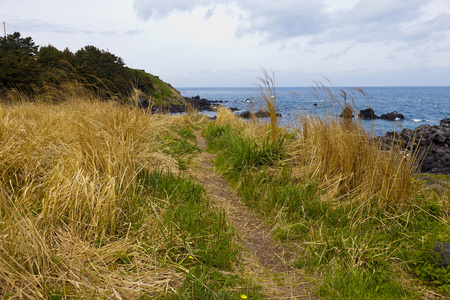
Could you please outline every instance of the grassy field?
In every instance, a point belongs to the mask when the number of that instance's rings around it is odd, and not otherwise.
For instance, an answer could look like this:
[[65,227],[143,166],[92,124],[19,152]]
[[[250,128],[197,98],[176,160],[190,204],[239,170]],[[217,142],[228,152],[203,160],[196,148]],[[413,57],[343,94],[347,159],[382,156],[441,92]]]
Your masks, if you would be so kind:
[[[0,295],[5,299],[241,299],[265,299],[258,282],[242,276],[239,270],[242,249],[234,242],[235,232],[223,211],[214,206],[195,177],[194,157],[199,153],[194,132],[202,130],[208,142],[209,151],[217,153],[216,166],[237,190],[244,202],[269,223],[277,242],[289,245],[295,259],[292,264],[315,281],[317,296],[326,299],[399,299],[438,298],[450,291],[450,274],[447,268],[437,268],[430,250],[436,242],[450,241],[448,176],[414,175],[414,155],[407,156],[393,143],[388,151],[368,135],[357,122],[331,116],[325,119],[307,115],[301,118],[299,128],[289,131],[279,128],[274,115],[268,124],[242,121],[226,109],[221,109],[215,122],[194,113],[179,116],[151,115],[142,110],[112,102],[98,100],[94,94],[84,91],[68,95],[67,100],[54,105],[35,98],[32,103],[19,94],[16,100],[0,106]],[[265,98],[271,112],[276,112],[275,96]],[[271,82],[261,87],[264,96]]]

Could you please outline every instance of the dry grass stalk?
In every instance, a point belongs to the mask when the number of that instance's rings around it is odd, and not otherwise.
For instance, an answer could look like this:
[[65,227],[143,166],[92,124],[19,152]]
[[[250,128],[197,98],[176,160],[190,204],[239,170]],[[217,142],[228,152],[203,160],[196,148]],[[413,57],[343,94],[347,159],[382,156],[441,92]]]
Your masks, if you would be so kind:
[[405,158],[401,150],[395,140],[390,146],[390,151],[385,151],[381,142],[373,139],[360,124],[351,120],[344,120],[331,116],[324,118],[313,116],[301,116],[302,129],[298,139],[293,143],[288,151],[291,155],[295,176],[309,178],[320,183],[327,192],[327,197],[336,198],[345,197],[361,203],[369,203],[372,199],[376,199],[378,207],[382,209],[391,206],[400,206],[406,202],[411,195],[411,176],[415,170],[414,159]]
[[251,139],[260,142],[266,137],[273,132],[270,127],[263,123],[257,122],[249,122],[238,116],[234,115],[232,111],[224,107],[219,107],[217,111],[218,111],[217,119],[216,119],[215,123],[223,126],[228,125],[237,130],[242,132],[243,137]]
[[259,85],[259,97],[263,100],[263,104],[269,113],[270,122],[271,130],[272,143],[276,144],[280,135],[277,114],[276,100],[275,83],[275,76],[273,72],[269,73],[266,69],[262,69],[263,76],[259,79],[263,83]]

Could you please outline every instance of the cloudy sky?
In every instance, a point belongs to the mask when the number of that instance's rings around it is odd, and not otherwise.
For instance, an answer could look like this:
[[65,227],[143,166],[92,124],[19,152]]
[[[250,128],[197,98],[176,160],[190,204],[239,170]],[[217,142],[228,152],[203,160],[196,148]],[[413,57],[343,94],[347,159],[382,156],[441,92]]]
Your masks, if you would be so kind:
[[6,22],[6,33],[20,32],[24,36],[31,36],[37,45],[52,45],[62,50],[67,47],[74,52],[87,45],[93,45],[122,57],[129,67],[144,69],[177,87],[250,86],[257,82],[263,68],[274,71],[277,86],[309,86],[326,76],[336,86],[410,86],[419,85],[450,86],[450,0],[207,0],[38,0],[0,0],[0,22]]

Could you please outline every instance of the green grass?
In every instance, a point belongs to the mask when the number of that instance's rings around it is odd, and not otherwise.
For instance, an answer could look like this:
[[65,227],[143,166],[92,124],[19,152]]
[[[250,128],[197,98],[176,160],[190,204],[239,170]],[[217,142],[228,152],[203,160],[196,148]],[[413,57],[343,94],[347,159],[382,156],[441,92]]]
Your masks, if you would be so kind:
[[187,170],[192,161],[193,158],[200,150],[196,144],[196,138],[193,132],[192,128],[187,127],[181,128],[176,127],[172,127],[171,134],[164,137],[164,142],[166,146],[163,152],[175,158],[177,162],[178,166],[181,170]]
[[166,105],[181,105],[184,101],[180,94],[169,84],[159,79],[159,77],[145,72],[144,71],[135,69],[134,72],[138,73],[140,77],[142,77],[145,82],[150,82],[152,86],[152,90],[150,96],[150,105],[158,107]]
[[[142,189],[139,194],[166,200],[164,211],[165,234],[170,251],[165,254],[177,260],[192,256],[200,263],[226,270],[231,270],[233,263],[237,261],[239,250],[231,241],[233,230],[225,221],[224,212],[212,209],[208,200],[204,199],[203,187],[191,179],[187,179],[170,173],[164,174],[158,171],[150,173],[143,171],[138,174],[138,186]],[[176,244],[175,239],[182,241],[182,245],[171,247]]]
[[[176,117],[151,115],[112,103],[87,99],[53,105],[43,103],[4,105],[0,107],[2,145],[1,149],[0,238],[0,296],[9,297],[63,299],[107,298],[120,289],[122,298],[155,299],[238,299],[244,294],[250,299],[264,299],[260,286],[240,276],[240,249],[233,241],[235,230],[226,222],[224,212],[214,207],[200,184],[189,176],[192,160],[199,151],[193,131],[206,122],[189,115]],[[209,149],[218,153],[217,166],[236,187],[246,204],[261,214],[273,228],[272,233],[280,242],[289,244],[296,258],[292,265],[318,279],[317,295],[325,299],[419,299],[431,290],[444,294],[450,292],[450,273],[448,268],[438,268],[430,251],[436,243],[450,241],[448,175],[422,175],[405,185],[413,190],[422,180],[420,192],[405,193],[401,202],[394,198],[396,185],[386,190],[391,197],[378,193],[353,201],[354,194],[341,184],[347,178],[334,173],[338,193],[329,193],[335,183],[323,184],[316,178],[327,177],[329,172],[317,177],[301,176],[303,169],[292,162],[306,158],[307,150],[292,158],[291,145],[299,135],[282,133],[273,138],[273,127],[236,121],[231,113],[204,127]],[[344,167],[352,163],[347,156],[338,161]],[[323,162],[328,162],[333,150],[325,153]],[[230,124],[218,122],[222,119],[233,120]],[[353,166],[355,171],[367,161]],[[323,135],[317,133],[317,138],[323,142]],[[355,136],[341,142],[346,145]],[[388,167],[383,174],[393,174]],[[383,206],[376,206],[383,197]]]
[[239,173],[245,171],[258,168],[265,165],[272,165],[281,159],[282,150],[285,137],[279,137],[275,143],[270,142],[270,136],[263,137],[261,141],[253,140],[244,137],[241,132],[228,126],[217,126],[213,124],[205,128],[204,133],[209,142],[208,147],[209,151],[214,152],[221,150],[216,160],[216,164],[223,173],[228,176],[234,176]]
[[165,230],[164,235],[166,237],[165,246],[158,255],[165,260],[169,259],[175,263],[181,263],[188,271],[186,278],[180,291],[167,297],[171,299],[237,299],[240,293],[246,292],[252,295],[259,295],[258,288],[248,281],[241,278],[233,272],[235,266],[239,261],[239,253],[240,249],[232,240],[235,231],[226,223],[224,212],[217,209],[212,208],[210,201],[205,197],[203,187],[191,179],[170,173],[141,171],[138,175],[138,187],[137,194],[144,198],[164,199],[159,208],[163,213],[163,221]]
[[183,286],[183,293],[181,294],[168,296],[168,299],[240,299],[242,295],[246,295],[250,299],[266,299],[261,292],[261,287],[253,284],[247,280],[241,278],[237,275],[231,273],[227,273],[212,269],[208,269],[201,266],[195,266],[190,269]]
[[392,299],[419,298],[417,294],[410,290],[405,288],[401,283],[391,279],[393,273],[385,270],[377,270],[373,273],[363,269],[349,269],[344,265],[332,264],[324,273],[324,277],[323,284],[320,291],[320,296],[329,299]]
[[450,198],[450,175],[438,174],[430,174],[426,173],[428,174],[421,174],[417,175],[418,180],[421,180],[425,185],[428,190],[430,190],[440,197],[445,197]]

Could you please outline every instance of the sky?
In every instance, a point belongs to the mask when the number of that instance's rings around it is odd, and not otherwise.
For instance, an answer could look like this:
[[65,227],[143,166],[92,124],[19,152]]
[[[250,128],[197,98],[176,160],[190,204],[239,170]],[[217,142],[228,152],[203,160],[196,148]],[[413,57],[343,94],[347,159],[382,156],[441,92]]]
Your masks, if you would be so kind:
[[223,0],[19,0],[0,0],[0,22],[5,22],[6,33],[20,32],[23,37],[31,37],[36,44],[41,46],[52,45],[61,50],[69,48],[73,53],[89,44],[123,58],[129,68],[144,69],[176,87],[248,87],[260,83],[263,69],[274,72],[276,86],[310,86],[317,82],[330,82],[335,86],[450,86],[450,0]]

